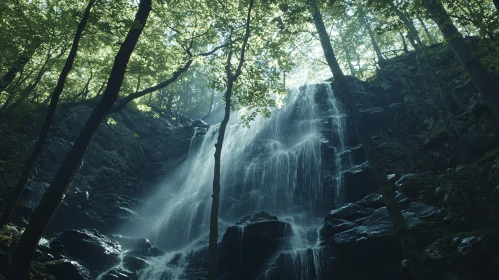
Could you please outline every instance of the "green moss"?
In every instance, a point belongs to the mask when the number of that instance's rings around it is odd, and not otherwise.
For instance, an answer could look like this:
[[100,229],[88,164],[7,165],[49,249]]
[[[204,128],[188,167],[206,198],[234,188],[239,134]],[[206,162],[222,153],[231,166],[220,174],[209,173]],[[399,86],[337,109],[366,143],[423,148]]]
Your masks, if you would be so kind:
[[37,115],[38,111],[38,105],[35,103],[27,101],[17,103],[15,106],[12,106],[12,111],[13,115],[20,117],[32,117]]
[[4,252],[8,250],[13,244],[17,244],[21,236],[22,232],[15,227],[13,226],[8,225],[1,229],[0,234],[0,250],[4,251]]

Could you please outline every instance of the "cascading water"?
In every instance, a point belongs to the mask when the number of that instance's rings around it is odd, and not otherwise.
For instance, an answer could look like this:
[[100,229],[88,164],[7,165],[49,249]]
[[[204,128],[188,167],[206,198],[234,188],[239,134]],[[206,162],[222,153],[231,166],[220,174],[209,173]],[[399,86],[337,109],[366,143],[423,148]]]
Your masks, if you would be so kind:
[[[240,218],[263,210],[278,215],[280,219],[292,225],[294,234],[290,241],[291,246],[277,256],[289,254],[294,260],[297,279],[320,279],[320,250],[318,233],[325,211],[343,204],[342,195],[343,173],[349,166],[349,157],[345,138],[345,116],[341,111],[329,85],[310,85],[292,95],[286,106],[275,111],[270,119],[260,118],[251,123],[251,128],[243,127],[237,116],[233,116],[227,129],[222,154],[221,178],[220,233]],[[154,244],[170,252],[165,256],[156,260],[140,274],[140,279],[180,279],[185,265],[185,253],[207,244],[208,236],[214,162],[213,153],[219,126],[211,126],[206,133],[201,144],[191,146],[196,147],[185,162],[163,186],[161,191],[155,196],[155,201],[162,201],[163,208],[157,214],[149,235]],[[323,152],[325,148],[334,149],[333,170],[330,180],[333,184],[326,185],[324,179],[325,160]],[[326,205],[325,195],[330,187],[334,188],[334,205]],[[318,95],[318,87],[326,88]],[[273,279],[270,271],[265,278]],[[325,131],[330,131],[330,136],[325,135]]]

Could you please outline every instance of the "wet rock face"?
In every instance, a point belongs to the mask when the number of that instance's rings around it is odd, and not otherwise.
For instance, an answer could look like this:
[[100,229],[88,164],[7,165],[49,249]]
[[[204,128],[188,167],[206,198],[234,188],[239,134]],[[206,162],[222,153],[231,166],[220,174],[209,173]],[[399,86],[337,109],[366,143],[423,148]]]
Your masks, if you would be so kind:
[[[49,232],[58,232],[71,228],[76,229],[95,228],[102,232],[110,233],[123,222],[141,218],[140,206],[158,181],[166,176],[177,166],[184,161],[190,149],[200,143],[208,126],[201,121],[193,122],[185,118],[174,122],[165,117],[154,118],[143,113],[126,109],[109,116],[107,122],[102,123],[92,140],[82,166],[64,200],[48,229]],[[42,155],[37,163],[35,181],[31,181],[23,195],[21,203],[16,209],[14,220],[18,225],[24,225],[31,215],[62,161],[78,135],[92,110],[92,106],[87,104],[70,105],[64,104],[59,108]]]
[[[354,204],[349,204],[332,212],[326,217],[324,227],[319,231],[323,246],[331,248],[330,254],[325,273],[334,279],[401,279],[404,268],[402,264],[403,256],[400,246],[394,236],[394,230],[386,208],[380,204],[381,197],[377,194],[373,194]],[[429,234],[432,223],[442,220],[440,211],[434,207],[418,202],[410,202],[403,212],[409,227],[413,232],[418,233],[419,240],[428,244],[439,238],[434,234]]]
[[[244,218],[235,225],[228,228],[224,234],[222,240],[218,246],[218,279],[223,280],[256,279],[262,279],[265,270],[281,250],[289,247],[291,235],[293,234],[291,225],[283,221],[279,221],[277,217],[265,212],[261,212]],[[189,253],[185,258],[187,262],[184,272],[179,279],[205,279],[208,267],[208,246]]]
[[[74,279],[79,280],[104,279],[136,280],[140,271],[147,267],[149,262],[164,255],[162,251],[152,245],[146,238],[134,238],[117,235],[106,236],[93,229],[84,230],[70,230],[62,232],[51,240],[43,239],[39,244],[33,263],[35,279],[48,279],[65,280]],[[6,261],[0,259],[0,263],[6,263]]]
[[59,260],[50,261],[45,263],[45,271],[49,274],[53,275],[56,280],[64,280],[68,279],[81,280],[93,280],[92,275],[89,270],[77,262],[65,259],[61,259]]
[[69,230],[62,233],[50,242],[50,247],[54,253],[78,260],[94,271],[100,272],[110,268],[120,263],[120,259],[121,247],[118,242],[110,239],[102,235],[95,230]]
[[277,217],[264,212],[261,212],[251,216],[243,218],[236,226],[229,227],[225,233],[219,246],[219,257],[220,279],[254,279],[257,275],[261,274],[266,267],[265,265],[276,255],[278,251],[288,246],[293,232],[290,224],[278,220]]

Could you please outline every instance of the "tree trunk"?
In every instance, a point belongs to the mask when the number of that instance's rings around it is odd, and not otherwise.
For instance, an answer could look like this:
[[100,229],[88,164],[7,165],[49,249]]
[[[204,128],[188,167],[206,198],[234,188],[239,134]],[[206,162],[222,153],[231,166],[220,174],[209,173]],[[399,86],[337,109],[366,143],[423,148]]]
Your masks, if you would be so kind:
[[51,100],[41,129],[39,135],[32,153],[28,159],[21,176],[15,188],[10,195],[7,205],[0,218],[0,227],[3,227],[7,222],[14,209],[17,202],[21,195],[26,184],[32,169],[37,159],[43,148],[47,136],[49,132],[52,121],[53,120],[59,99],[64,87],[65,81],[74,63],[82,33],[86,25],[88,19],[90,15],[90,11],[96,0],[90,0],[87,6],[83,16],[77,28],[69,55],[59,77],[58,82],[51,96]]
[[395,229],[395,235],[398,239],[415,279],[419,280],[428,279],[427,270],[423,263],[415,241],[409,230],[398,203],[395,197],[394,186],[388,181],[387,176],[373,142],[365,127],[350,90],[346,79],[342,72],[335,55],[318,6],[316,0],[311,0],[311,10],[315,26],[319,35],[324,54],[339,89],[339,95],[340,99],[347,110],[347,114],[353,122],[362,144],[365,150],[370,167],[383,195],[383,199]]
[[498,12],[499,12],[499,0],[493,0],[493,2]]
[[356,49],[357,48],[353,48],[354,55],[356,60],[356,64],[358,69],[358,71],[360,78],[361,78],[365,77],[363,76],[363,72],[361,66],[361,59]]
[[403,49],[404,53],[408,54],[409,53],[408,46],[405,39],[404,35],[401,33],[399,33],[401,37],[403,45]]
[[345,57],[349,68],[350,74],[352,77],[356,77],[356,72],[354,67],[353,66],[351,59],[350,51],[349,51],[347,46],[344,43],[344,37],[340,27],[338,26],[339,35],[340,39],[341,46],[343,50],[345,53]]
[[173,91],[171,91],[168,96],[167,107],[166,109],[168,114],[171,116],[172,115],[173,99],[174,98]]
[[[250,33],[251,12],[254,4],[254,0],[250,0],[249,6],[247,15],[245,33],[238,64],[236,72],[233,75],[231,68],[231,63],[233,47],[231,42],[226,66],[227,82],[227,89],[225,93],[225,114],[220,126],[214,155],[215,163],[213,185],[212,204],[210,220],[209,249],[209,261],[208,280],[216,280],[218,267],[217,263],[218,251],[218,220],[220,187],[220,172],[222,147],[226,128],[229,120],[231,107],[231,97],[234,84],[242,73],[242,69],[245,59],[245,53]],[[230,43],[233,38],[229,38]]]
[[11,83],[15,78],[15,77],[20,70],[24,68],[24,67],[32,57],[42,42],[42,40],[38,38],[34,38],[33,40],[27,47],[23,52],[23,53],[19,58],[16,64],[12,66],[4,75],[0,83],[0,93],[2,93]]
[[374,37],[374,33],[373,32],[370,24],[361,5],[360,4],[358,8],[359,10],[360,20],[368,32],[369,38],[370,36],[371,43],[378,59],[378,65],[382,68],[386,63],[386,61],[382,54],[382,52]]
[[478,90],[483,96],[486,101],[488,106],[497,118],[499,119],[499,87],[478,60],[472,53],[469,47],[459,31],[452,22],[450,17],[442,4],[439,0],[422,0],[433,21],[437,24],[445,39],[457,58],[463,66],[471,78],[474,84]]
[[78,98],[82,97],[82,100],[86,100],[89,92],[89,86],[91,81],[93,77],[93,73],[92,70],[91,70],[89,79],[88,79],[83,88],[78,94],[77,93],[73,99],[73,102],[76,102]]
[[82,131],[76,140],[71,150],[62,163],[51,184],[46,193],[37,207],[17,246],[11,256],[11,279],[25,279],[29,272],[30,263],[36,250],[37,245],[45,228],[50,221],[64,197],[76,173],[93,135],[116,101],[124,78],[126,68],[135,47],[145,25],[151,9],[151,0],[141,0],[135,18],[133,26],[129,29],[128,33],[115,58],[106,89],[101,99],[86,122]]
[[202,119],[203,120],[207,118],[211,115],[213,109],[214,95],[215,89],[212,89],[211,98],[210,106],[209,111]]
[[435,38],[432,36],[424,21],[421,16],[422,15],[417,14],[416,17],[422,26],[424,30],[424,31],[428,38],[431,45],[435,44],[436,42]]
[[160,90],[158,94],[158,102],[157,106],[160,111],[163,103],[164,95],[164,91],[162,90]]
[[402,22],[403,22],[407,29],[409,33],[408,34],[408,38],[410,42],[416,50],[419,49],[419,46],[423,46],[422,42],[420,38],[417,30],[414,25],[413,21],[405,15],[405,13],[398,9],[392,1],[387,1],[392,9],[397,15]]

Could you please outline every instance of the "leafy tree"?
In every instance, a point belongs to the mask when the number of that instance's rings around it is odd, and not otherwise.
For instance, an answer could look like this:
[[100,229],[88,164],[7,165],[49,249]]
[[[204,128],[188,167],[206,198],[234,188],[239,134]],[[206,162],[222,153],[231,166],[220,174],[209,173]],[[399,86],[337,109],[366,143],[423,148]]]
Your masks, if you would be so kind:
[[66,79],[75,61],[81,36],[86,25],[90,15],[90,11],[95,3],[96,0],[90,0],[86,8],[83,16],[77,28],[69,55],[59,77],[56,87],[51,95],[51,99],[46,116],[33,151],[27,161],[20,179],[13,192],[11,197],[8,201],[6,209],[4,209],[0,218],[0,228],[2,228],[7,222],[13,210],[23,191],[35,162],[42,150],[50,128],[61,95],[63,91]]
[[10,262],[10,273],[11,279],[25,279],[29,271],[29,268],[38,243],[46,226],[50,221],[66,193],[72,182],[93,135],[117,99],[125,75],[125,71],[131,55],[137,43],[146,23],[152,7],[151,0],[141,0],[133,23],[127,35],[116,56],[106,88],[98,104],[88,119],[81,133],[76,140],[71,150],[64,160],[59,170],[56,174],[50,186],[37,207],[11,257]]

